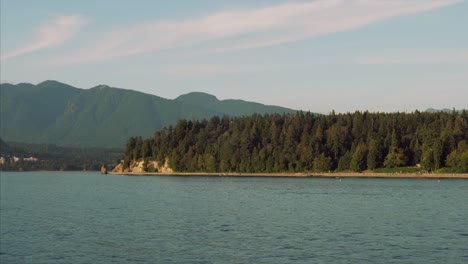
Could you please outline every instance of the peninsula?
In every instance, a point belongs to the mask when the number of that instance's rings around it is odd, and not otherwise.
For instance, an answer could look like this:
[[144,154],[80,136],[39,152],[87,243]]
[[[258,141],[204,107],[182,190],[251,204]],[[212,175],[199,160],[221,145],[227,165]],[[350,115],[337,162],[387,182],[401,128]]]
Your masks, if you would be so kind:
[[180,120],[175,127],[170,126],[159,131],[152,137],[144,140],[140,137],[132,138],[128,140],[124,157],[114,169],[114,173],[133,175],[166,175],[241,176],[302,177],[396,177],[433,178],[465,178],[468,171],[468,112],[464,111],[447,113],[442,112],[434,113],[421,112],[407,113],[378,113],[360,112],[341,114],[320,115],[309,113],[252,115],[232,118],[226,116],[222,118],[216,117],[203,121]]

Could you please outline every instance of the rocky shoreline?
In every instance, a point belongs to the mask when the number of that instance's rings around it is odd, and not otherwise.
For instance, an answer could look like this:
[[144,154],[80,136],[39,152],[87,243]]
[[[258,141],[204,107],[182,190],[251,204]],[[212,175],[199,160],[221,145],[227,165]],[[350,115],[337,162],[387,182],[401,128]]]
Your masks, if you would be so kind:
[[169,167],[169,161],[166,159],[163,165],[156,161],[131,161],[129,166],[125,168],[124,163],[122,160],[119,164],[117,164],[110,174],[123,174],[127,175],[136,174],[147,174],[145,173],[154,174],[171,174],[175,172]]

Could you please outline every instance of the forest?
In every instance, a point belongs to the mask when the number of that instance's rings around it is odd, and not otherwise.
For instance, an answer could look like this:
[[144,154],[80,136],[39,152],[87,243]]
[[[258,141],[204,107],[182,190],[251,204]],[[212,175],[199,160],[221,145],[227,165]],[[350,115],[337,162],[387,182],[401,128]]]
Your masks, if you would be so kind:
[[168,158],[171,169],[180,172],[235,172],[244,173],[293,172],[376,171],[380,169],[405,168],[412,167],[429,172],[464,173],[468,172],[468,112],[465,110],[448,113],[443,112],[433,113],[415,111],[411,113],[380,113],[360,112],[337,114],[333,111],[328,116],[302,112],[291,114],[272,114],[237,117],[214,117],[209,120],[179,120],[175,126],[170,126],[158,131],[150,138],[132,137],[128,139],[124,156],[124,166],[129,166],[132,160],[154,160],[162,163]]

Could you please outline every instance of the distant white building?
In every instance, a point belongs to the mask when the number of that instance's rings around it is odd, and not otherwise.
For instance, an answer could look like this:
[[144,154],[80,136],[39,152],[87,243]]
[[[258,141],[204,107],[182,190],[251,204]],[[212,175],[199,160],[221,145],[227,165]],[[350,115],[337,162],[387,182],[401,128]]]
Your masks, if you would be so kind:
[[4,157],[0,157],[0,165],[4,165],[6,161]]
[[12,157],[14,163],[18,162],[22,159],[21,158],[14,156],[13,155],[13,159]]
[[26,158],[22,159],[25,161],[36,162],[39,160],[37,158],[33,157],[28,157],[30,158]]

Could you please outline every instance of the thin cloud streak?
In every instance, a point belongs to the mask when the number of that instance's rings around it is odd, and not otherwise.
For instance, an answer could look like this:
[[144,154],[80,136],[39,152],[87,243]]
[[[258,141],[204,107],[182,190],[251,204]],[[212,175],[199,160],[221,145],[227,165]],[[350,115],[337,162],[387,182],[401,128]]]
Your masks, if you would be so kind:
[[401,55],[383,56],[379,55],[373,56],[367,56],[359,58],[355,61],[359,64],[366,65],[394,65],[427,64],[443,64],[464,63],[468,63],[468,49],[463,51],[457,51],[444,53],[426,54],[411,54],[403,56]]
[[[199,18],[179,21],[155,21],[138,24],[109,33],[85,47],[72,53],[55,59],[53,63],[59,64],[76,63],[106,60],[121,57],[182,47],[193,47],[200,44],[208,44],[212,47],[209,52],[222,52],[256,48],[286,43],[327,34],[352,30],[400,16],[420,13],[460,3],[464,0],[384,0],[380,1],[368,0],[317,0],[315,1],[289,3],[252,10],[223,11]],[[229,40],[229,44],[223,43]]]
[[251,73],[270,69],[271,67],[256,65],[237,65],[235,66],[219,64],[196,64],[192,65],[181,65],[170,67],[164,70],[164,72],[172,75],[184,77],[200,77],[215,76],[227,74],[246,73]]
[[47,23],[36,30],[36,38],[30,43],[19,48],[1,55],[1,60],[5,60],[29,53],[35,52],[40,50],[57,47],[59,46],[72,37],[84,26],[88,24],[88,20],[78,15],[73,15],[69,16],[56,16]]

